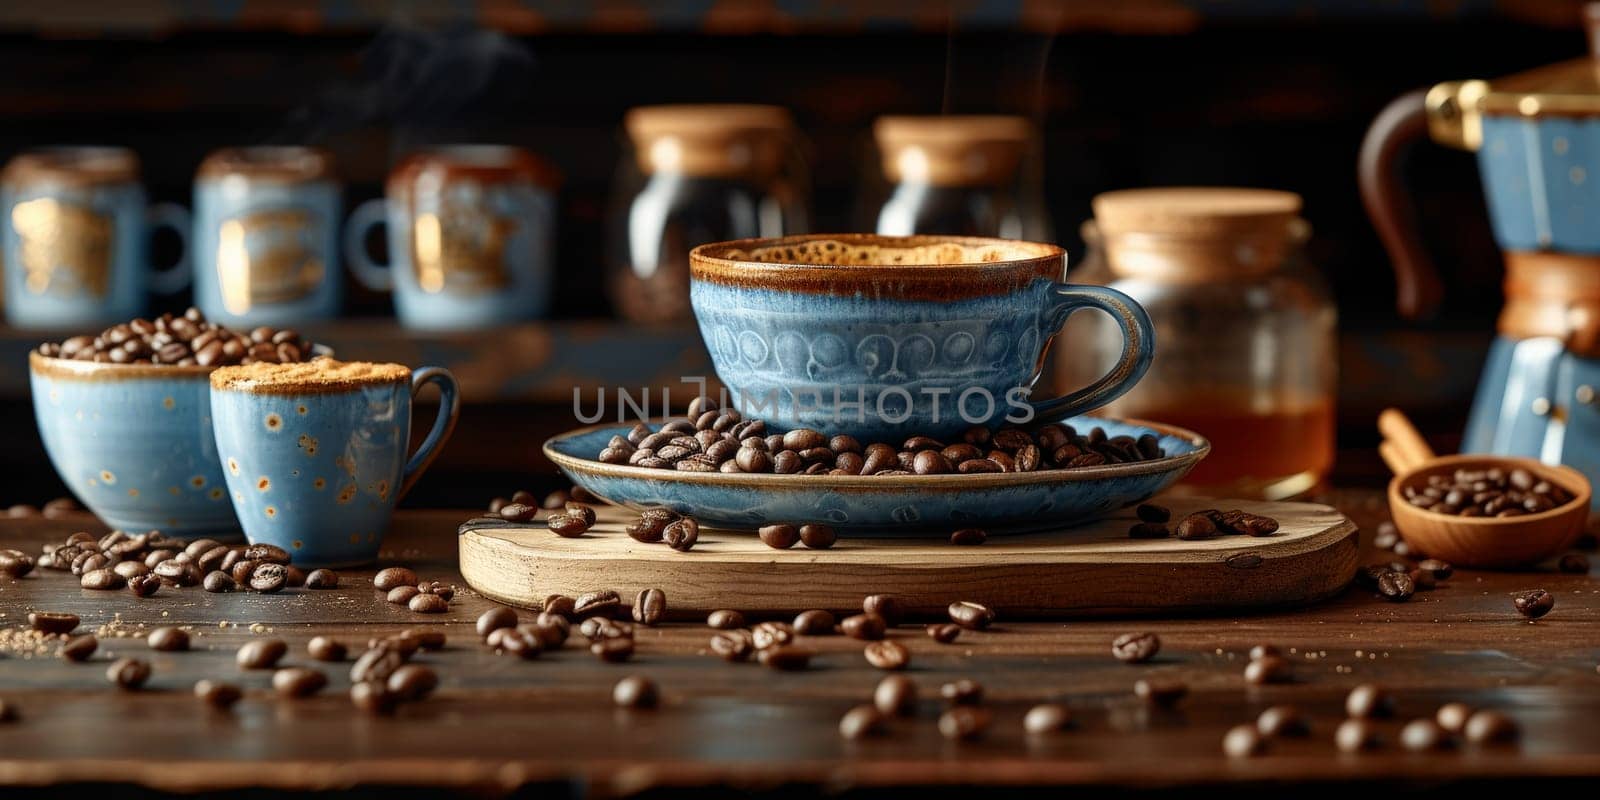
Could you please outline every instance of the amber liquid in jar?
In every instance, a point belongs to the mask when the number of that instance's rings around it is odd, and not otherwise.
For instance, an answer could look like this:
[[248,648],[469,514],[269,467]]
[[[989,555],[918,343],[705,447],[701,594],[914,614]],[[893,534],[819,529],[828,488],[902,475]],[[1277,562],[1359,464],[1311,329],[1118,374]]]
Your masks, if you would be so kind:
[[1311,489],[1327,476],[1334,462],[1335,410],[1331,397],[1283,398],[1258,411],[1244,398],[1220,392],[1188,393],[1179,404],[1116,409],[1118,413],[1175,425],[1195,432],[1209,439],[1213,450],[1186,477],[1180,486],[1213,496],[1287,497]]

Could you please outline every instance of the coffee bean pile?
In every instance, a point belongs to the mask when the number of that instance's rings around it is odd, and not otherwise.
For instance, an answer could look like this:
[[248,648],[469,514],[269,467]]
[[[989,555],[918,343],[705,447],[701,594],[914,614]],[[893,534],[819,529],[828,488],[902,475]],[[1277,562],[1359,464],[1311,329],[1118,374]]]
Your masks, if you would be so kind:
[[537,658],[542,652],[560,650],[569,638],[575,622],[579,632],[589,643],[589,650],[598,660],[608,663],[621,663],[630,660],[635,650],[634,625],[624,620],[630,615],[640,625],[653,626],[662,622],[666,612],[666,595],[660,589],[640,590],[631,609],[624,605],[619,593],[609,590],[591,592],[575,597],[557,594],[545,598],[538,616],[532,622],[522,623],[516,611],[508,607],[498,606],[483,613],[477,620],[476,629],[488,647],[497,653],[527,659]]
[[261,363],[292,363],[310,360],[314,354],[314,344],[294,330],[258,327],[247,333],[239,333],[207,320],[199,309],[191,307],[180,316],[165,314],[153,321],[141,318],[107,328],[98,335],[80,335],[58,343],[45,343],[37,350],[43,356],[99,363],[131,364],[135,363],[205,367]]
[[1393,602],[1406,602],[1418,591],[1432,590],[1440,582],[1450,578],[1454,571],[1449,563],[1436,559],[1424,559],[1415,563],[1399,560],[1368,565],[1357,571],[1356,577],[1358,584],[1375,591],[1380,597]]
[[1438,513],[1468,517],[1511,517],[1544,512],[1566,505],[1574,499],[1573,495],[1562,487],[1540,478],[1528,470],[1491,468],[1484,470],[1457,469],[1452,473],[1430,475],[1425,483],[1405,486],[1402,490],[1405,499],[1414,506]]
[[441,631],[425,631],[408,629],[396,635],[372,638],[367,648],[351,667],[349,696],[354,707],[369,714],[384,715],[392,713],[402,703],[419,701],[432,693],[440,681],[432,668],[410,661],[420,651],[438,651],[446,645],[446,637]]
[[1236,509],[1227,511],[1208,509],[1192,512],[1173,526],[1169,526],[1172,516],[1170,509],[1152,504],[1140,504],[1135,511],[1140,521],[1129,528],[1129,537],[1139,539],[1167,538],[1175,534],[1179,539],[1188,540],[1208,539],[1220,535],[1245,535],[1259,537],[1274,535],[1279,529],[1279,522],[1273,518]]
[[424,581],[412,570],[402,567],[388,567],[376,572],[373,583],[375,589],[385,594],[386,601],[392,604],[404,606],[414,613],[436,614],[446,612],[455,593],[455,587],[438,581]]
[[316,570],[310,576],[292,564],[288,551],[270,544],[226,545],[206,537],[190,541],[167,537],[158,531],[134,534],[116,529],[98,538],[82,530],[69,535],[65,541],[44,544],[42,555],[35,559],[14,550],[0,550],[0,573],[15,577],[28,574],[35,565],[44,569],[69,572],[79,578],[81,588],[104,591],[126,589],[139,598],[155,596],[163,587],[180,588],[199,586],[210,593],[229,592],[241,588],[263,593],[275,593],[292,586],[328,590],[338,586],[338,574],[330,570]]
[[1166,456],[1155,435],[1110,437],[1098,426],[1082,436],[1070,425],[1050,423],[1032,432],[1008,426],[995,431],[976,425],[965,432],[960,442],[948,444],[927,436],[912,436],[897,446],[889,443],[864,444],[846,434],[829,437],[814,429],[798,428],[782,434],[768,433],[765,420],[745,419],[737,409],[720,409],[716,400],[702,396],[690,404],[687,417],[666,422],[657,431],[640,422],[626,435],[615,435],[597,455],[599,462],[692,472],[834,475],[922,475],[996,473],[1079,468],[1144,461]]

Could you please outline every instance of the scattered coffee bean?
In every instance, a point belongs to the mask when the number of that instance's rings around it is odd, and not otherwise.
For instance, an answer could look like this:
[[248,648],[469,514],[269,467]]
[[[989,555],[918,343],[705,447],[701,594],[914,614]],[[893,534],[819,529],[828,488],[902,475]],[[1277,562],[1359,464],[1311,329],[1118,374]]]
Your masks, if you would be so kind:
[[1140,680],[1135,683],[1134,688],[1135,695],[1148,704],[1162,708],[1172,708],[1188,694],[1188,685],[1178,680],[1153,678]]
[[1125,663],[1143,663],[1149,661],[1159,652],[1161,644],[1159,637],[1155,633],[1143,632],[1122,634],[1113,641],[1111,648],[1114,657]]
[[516,627],[519,621],[516,611],[506,606],[496,606],[482,613],[476,621],[476,631],[480,638],[486,638],[492,632],[496,630]]
[[1447,733],[1435,721],[1428,719],[1418,719],[1408,722],[1402,729],[1399,736],[1402,746],[1411,751],[1421,752],[1444,749],[1450,746],[1451,741]]
[[1361,718],[1351,718],[1343,721],[1337,728],[1335,734],[1336,748],[1345,753],[1356,753],[1377,749],[1381,744],[1376,727],[1369,720]]
[[1429,558],[1425,559],[1418,563],[1418,568],[1431,574],[1434,579],[1439,580],[1447,580],[1453,575],[1453,567],[1448,563],[1441,560]]
[[940,732],[946,739],[957,740],[971,740],[982,736],[990,724],[991,716],[987,710],[969,706],[958,706],[947,710],[939,717],[938,726]]
[[877,615],[883,618],[887,626],[892,627],[898,625],[903,621],[904,613],[901,603],[895,595],[885,594],[872,594],[863,599],[862,608],[864,613]]
[[660,589],[651,588],[642,590],[638,593],[632,608],[632,616],[635,622],[647,626],[654,626],[658,624],[664,619],[667,608],[666,594]]
[[1463,729],[1467,740],[1475,744],[1500,744],[1512,742],[1519,738],[1520,730],[1515,721],[1500,712],[1491,710],[1482,710],[1471,714]]
[[563,538],[576,538],[582,536],[588,531],[590,524],[581,516],[563,513],[551,515],[547,520],[547,527],[554,533]]
[[621,607],[621,599],[617,592],[609,590],[602,590],[581,595],[574,601],[574,614],[579,617],[611,616]]
[[711,636],[710,649],[718,656],[729,662],[739,662],[746,661],[754,651],[753,638],[746,630],[727,630]]
[[327,662],[343,662],[347,656],[347,648],[342,642],[326,636],[317,636],[310,640],[307,645],[308,653],[315,660]]
[[1292,681],[1292,666],[1288,660],[1279,656],[1270,655],[1250,661],[1244,671],[1244,677],[1247,683],[1254,685],[1261,685],[1277,683],[1286,683]]
[[1268,741],[1258,730],[1256,726],[1248,724],[1239,724],[1228,730],[1223,739],[1222,746],[1224,753],[1231,758],[1245,758],[1259,755],[1266,752]]
[[1392,602],[1403,602],[1408,600],[1413,596],[1416,589],[1416,583],[1408,573],[1402,572],[1387,571],[1377,577],[1377,590],[1380,596]]
[[150,664],[142,660],[124,657],[116,660],[107,668],[106,676],[109,681],[120,688],[126,690],[135,690],[141,688],[148,680],[151,674]]
[[943,684],[940,689],[940,696],[948,703],[952,705],[976,705],[982,703],[985,692],[984,687],[979,683],[970,679],[961,679]]
[[680,552],[687,552],[695,546],[699,535],[699,522],[691,517],[683,517],[667,525],[662,535],[669,547]]
[[833,634],[835,630],[835,618],[833,614],[825,610],[808,610],[798,614],[792,624],[794,632],[799,635],[812,636],[821,636]]
[[385,598],[388,603],[399,605],[408,605],[412,599],[420,595],[421,591],[417,587],[413,586],[401,585],[403,586],[396,586],[387,593]]
[[1177,524],[1175,532],[1178,539],[1185,540],[1197,540],[1210,538],[1218,534],[1218,529],[1212,518],[1202,513],[1188,515]]
[[1579,553],[1568,553],[1560,557],[1557,568],[1562,572],[1572,574],[1587,574],[1590,570],[1590,561],[1586,555]]
[[392,713],[399,703],[399,698],[389,691],[385,683],[374,681],[360,681],[352,684],[350,691],[350,697],[353,705],[364,712],[373,715],[386,715]]
[[632,657],[634,650],[634,642],[632,637],[617,637],[613,638],[602,638],[591,643],[590,651],[602,661],[609,663],[620,663],[626,661]]
[[33,630],[48,634],[65,634],[70,633],[78,627],[80,621],[77,615],[66,613],[37,611],[29,613],[28,617],[30,625]]
[[98,638],[91,633],[71,638],[59,649],[59,655],[66,660],[74,662],[82,662],[88,660],[98,648]]
[[661,508],[654,508],[641,512],[639,520],[627,526],[625,530],[631,538],[644,543],[655,543],[663,540],[666,527],[679,519],[681,515],[669,509]]
[[833,527],[829,525],[818,523],[808,523],[800,527],[799,532],[801,542],[807,549],[829,549],[837,542],[837,534]]
[[115,590],[123,588],[126,584],[126,579],[120,574],[109,568],[102,568],[82,573],[80,580],[80,586],[85,589],[92,590]]
[[917,700],[917,691],[915,683],[909,678],[899,674],[887,676],[879,682],[874,692],[873,699],[874,706],[886,715],[908,716],[914,713]]
[[540,510],[535,505],[512,502],[504,505],[497,511],[500,517],[508,521],[518,523],[524,523],[534,520]]
[[1164,524],[1171,520],[1171,512],[1169,508],[1147,503],[1138,505],[1135,510],[1137,516],[1143,523]]
[[753,646],[758,650],[763,650],[768,648],[792,643],[795,635],[793,628],[785,623],[769,621],[759,623],[752,628],[751,635]]
[[908,666],[910,661],[910,653],[907,648],[893,640],[882,640],[868,643],[864,649],[864,656],[868,663],[879,669],[888,670],[901,670]]
[[973,546],[985,544],[988,534],[981,528],[966,528],[954,531],[950,537],[950,544],[960,546]]
[[244,696],[242,690],[237,685],[206,679],[202,679],[195,684],[193,691],[196,698],[214,710],[228,710]]
[[410,611],[417,613],[424,613],[431,614],[444,613],[449,610],[449,601],[440,595],[429,593],[419,593],[410,599],[407,605]]
[[1309,722],[1305,714],[1294,706],[1278,705],[1267,708],[1259,715],[1256,721],[1257,730],[1263,735],[1274,738],[1295,738],[1308,736],[1310,732]]
[[1361,719],[1374,718],[1387,718],[1394,713],[1394,700],[1386,690],[1375,684],[1368,683],[1359,685],[1348,694],[1345,703],[1345,712],[1348,717]]
[[839,631],[849,637],[861,640],[881,640],[885,636],[888,626],[883,617],[877,614],[869,613],[848,616],[839,622]]
[[12,578],[20,578],[30,573],[35,565],[34,559],[25,553],[14,549],[0,549],[0,574]]
[[621,708],[642,709],[654,709],[659,703],[659,690],[655,683],[647,677],[634,675],[625,677],[613,687],[612,696],[613,704]]
[[713,629],[726,630],[741,628],[745,627],[745,617],[740,611],[723,609],[711,612],[707,618],[707,625]]
[[1440,706],[1435,715],[1435,720],[1442,729],[1453,734],[1460,734],[1464,732],[1467,722],[1476,709],[1457,701]]
[[407,629],[400,634],[401,637],[415,642],[420,649],[427,651],[438,651],[443,649],[448,641],[446,635],[443,630],[433,629],[427,630]]
[[548,613],[570,618],[576,616],[576,599],[569,596],[558,594],[553,594],[546,597],[540,607],[542,613]]
[[339,576],[337,572],[327,569],[316,569],[307,575],[304,584],[306,588],[316,590],[326,590],[337,589],[339,582]]
[[871,705],[860,705],[850,709],[841,718],[839,724],[839,732],[842,738],[849,740],[855,740],[884,733],[886,726],[886,717],[879,709]]
[[127,579],[127,589],[137,597],[145,598],[153,596],[158,592],[162,584],[161,579],[152,574],[144,574]]
[[568,502],[564,507],[565,516],[577,518],[582,520],[586,528],[591,528],[597,523],[597,515],[595,509],[588,505],[578,502]]
[[288,585],[288,577],[287,570],[283,565],[271,562],[266,562],[259,564],[251,574],[248,583],[249,587],[256,592],[265,593],[275,593],[280,591]]
[[1023,728],[1026,733],[1033,736],[1041,736],[1066,730],[1073,725],[1073,717],[1071,711],[1065,706],[1052,703],[1045,703],[1030,708],[1023,718]]
[[1253,646],[1248,652],[1248,658],[1252,660],[1257,660],[1269,656],[1281,656],[1281,650],[1276,646],[1271,644],[1262,643]]
[[190,638],[187,632],[179,628],[173,627],[161,627],[152,631],[147,638],[147,643],[150,649],[163,652],[177,652],[190,650]]
[[959,636],[962,629],[959,625],[945,623],[947,624],[930,624],[925,627],[927,635],[935,641],[942,644],[952,644]]
[[963,628],[973,630],[985,630],[992,624],[996,617],[995,612],[987,606],[971,601],[958,601],[950,605],[947,610],[948,615],[951,621]]
[[307,697],[318,692],[327,685],[327,677],[320,671],[304,667],[290,667],[276,670],[272,678],[273,689],[281,696],[291,698],[300,698]]
[[1555,603],[1555,596],[1544,589],[1536,589],[1519,594],[1513,598],[1513,604],[1516,610],[1527,619],[1534,620],[1541,618],[1546,615],[1552,610]]
[[769,547],[776,549],[789,549],[800,541],[798,529],[793,525],[782,523],[763,526],[758,529],[758,535],[761,541]]
[[242,558],[235,562],[233,566],[229,571],[230,576],[237,585],[247,585],[251,574],[259,564],[258,562]]
[[256,639],[248,642],[239,648],[236,654],[236,662],[241,669],[250,670],[272,669],[287,652],[288,648],[286,643],[278,639]]
[[595,641],[607,638],[631,638],[633,634],[632,626],[606,617],[598,616],[585,619],[580,626],[580,633],[591,641]]
[[437,674],[432,668],[419,664],[405,664],[394,670],[389,676],[386,682],[387,689],[403,702],[414,702],[425,698],[437,688],[439,681]]
[[419,581],[418,577],[414,571],[403,567],[389,567],[378,572],[374,578],[374,586],[377,590],[387,592],[399,586],[410,586],[415,587]]
[[759,650],[758,660],[764,665],[772,669],[780,671],[796,671],[806,669],[815,653],[810,649],[793,645],[780,645]]

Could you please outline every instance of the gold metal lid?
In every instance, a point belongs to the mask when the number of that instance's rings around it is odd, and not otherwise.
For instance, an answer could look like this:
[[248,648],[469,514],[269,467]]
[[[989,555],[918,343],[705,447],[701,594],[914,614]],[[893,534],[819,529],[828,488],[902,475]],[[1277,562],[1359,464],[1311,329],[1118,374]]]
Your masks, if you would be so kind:
[[781,166],[795,127],[788,109],[769,105],[711,104],[707,105],[667,105],[636,107],[626,112],[624,126],[635,148],[638,167],[647,174],[662,172],[704,177],[760,177],[775,174]]
[[333,171],[333,159],[330,153],[320,148],[300,146],[253,146],[220,149],[209,154],[202,162],[197,173],[200,179],[212,179],[236,175],[258,180],[293,182],[306,182],[330,177]]
[[79,146],[62,146],[29,150],[15,156],[8,162],[0,176],[5,185],[17,187],[41,183],[82,186],[131,182],[138,180],[139,164],[137,156],[129,149],[117,147]]
[[1159,280],[1197,280],[1265,272],[1279,267],[1303,232],[1299,216],[1303,204],[1300,195],[1286,191],[1230,187],[1172,187],[1113,191],[1096,196],[1092,204],[1109,266],[1119,275],[1139,275]]
[[895,183],[922,183],[940,186],[967,186],[1000,184],[1013,178],[1034,135],[1033,125],[1024,117],[999,115],[955,115],[951,116],[881,116],[874,122],[874,135],[879,148],[885,177]]

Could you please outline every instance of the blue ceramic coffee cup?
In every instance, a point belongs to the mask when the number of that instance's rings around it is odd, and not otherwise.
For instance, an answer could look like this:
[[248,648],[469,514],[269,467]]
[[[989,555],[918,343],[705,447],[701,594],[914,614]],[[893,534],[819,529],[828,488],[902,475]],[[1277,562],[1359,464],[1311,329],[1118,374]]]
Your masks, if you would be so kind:
[[190,215],[180,206],[165,204],[149,206],[138,176],[138,159],[129,149],[105,147],[55,147],[24,152],[9,161],[0,179],[0,225],[5,273],[5,320],[15,327],[35,329],[69,329],[111,324],[144,314],[150,291],[171,295],[187,286],[190,274],[186,259],[162,270],[150,264],[150,233],[158,227],[171,228],[187,240]]
[[[398,364],[343,363],[325,360],[300,364],[224,367],[212,373],[210,395],[216,442],[229,495],[249,542],[277,545],[290,552],[295,563],[316,566],[354,565],[375,560],[395,505],[425,471],[449,437],[460,411],[456,380],[444,369],[429,366],[414,371]],[[440,413],[416,453],[408,457],[413,397],[427,383],[437,383],[441,394]]]
[[[1114,289],[1064,284],[1065,252],[1054,245],[984,238],[815,234],[777,239],[735,241],[701,246],[691,251],[691,303],[717,373],[739,409],[781,429],[799,427],[893,442],[917,433],[949,438],[970,426],[1062,419],[1102,406],[1129,390],[1147,371],[1155,345],[1150,320],[1138,303]],[[1045,350],[1071,313],[1088,307],[1110,314],[1124,333],[1124,346],[1118,363],[1098,381],[1061,397],[1036,401],[1029,395],[1042,367]]]
[[39,432],[51,461],[63,481],[83,505],[112,527],[134,532],[157,530],[176,536],[237,537],[239,526],[227,495],[212,429],[208,378],[212,367],[103,363],[46,357],[35,352],[29,358],[32,397]]
[[195,301],[209,319],[238,329],[262,325],[281,327],[337,317],[343,290],[338,247],[342,189],[333,174],[332,156],[320,149],[301,147],[250,147],[225,149],[211,154],[201,163],[194,186],[194,261]]

